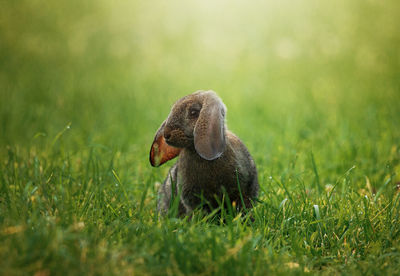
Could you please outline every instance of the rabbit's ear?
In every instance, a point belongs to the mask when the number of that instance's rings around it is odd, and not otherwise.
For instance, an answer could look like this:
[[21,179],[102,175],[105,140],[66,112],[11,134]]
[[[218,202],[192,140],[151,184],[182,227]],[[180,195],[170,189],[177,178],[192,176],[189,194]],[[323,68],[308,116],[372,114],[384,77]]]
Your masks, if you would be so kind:
[[220,99],[216,95],[214,92],[206,92],[204,102],[194,129],[194,144],[196,152],[203,158],[207,160],[213,160],[221,156],[225,148],[225,129],[224,120],[226,108]]
[[164,137],[164,127],[166,123],[166,121],[164,121],[156,133],[154,140],[151,147],[150,154],[150,162],[153,167],[157,167],[179,155],[181,149],[173,147],[167,144]]

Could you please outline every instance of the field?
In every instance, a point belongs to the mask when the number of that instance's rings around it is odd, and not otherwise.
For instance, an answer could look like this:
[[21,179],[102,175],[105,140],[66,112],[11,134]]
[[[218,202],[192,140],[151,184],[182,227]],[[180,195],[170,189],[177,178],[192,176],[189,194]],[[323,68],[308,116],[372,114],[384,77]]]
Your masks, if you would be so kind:
[[[342,0],[326,3],[319,1],[212,1],[23,1],[0,2],[0,275],[285,275],[290,274],[400,275],[400,34],[399,29],[400,1],[382,1]],[[257,165],[261,190],[256,207],[248,214],[225,211],[219,217],[205,216],[197,211],[192,218],[160,217],[156,211],[157,189],[175,160],[157,168],[150,167],[148,155],[155,132],[176,100],[199,89],[214,89],[227,105],[227,125],[246,144]]]

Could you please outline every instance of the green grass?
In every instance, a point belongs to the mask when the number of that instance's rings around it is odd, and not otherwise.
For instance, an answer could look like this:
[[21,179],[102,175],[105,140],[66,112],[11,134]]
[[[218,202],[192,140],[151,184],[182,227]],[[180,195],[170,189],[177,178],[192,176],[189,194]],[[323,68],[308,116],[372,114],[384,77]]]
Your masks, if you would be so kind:
[[[400,66],[398,20],[400,13],[398,1],[343,1],[332,3],[313,1],[255,2],[251,5],[236,1],[170,1],[120,2],[92,1],[3,1],[0,6],[0,275],[102,274],[127,275],[261,275],[314,274],[381,275],[400,274]],[[192,219],[160,218],[156,211],[157,187],[166,175],[171,163],[157,169],[149,166],[148,155],[153,136],[175,100],[199,89],[212,89],[218,92],[228,108],[228,127],[244,141],[256,161],[261,189],[258,204],[249,215],[222,212],[222,218],[206,217],[197,212]]]

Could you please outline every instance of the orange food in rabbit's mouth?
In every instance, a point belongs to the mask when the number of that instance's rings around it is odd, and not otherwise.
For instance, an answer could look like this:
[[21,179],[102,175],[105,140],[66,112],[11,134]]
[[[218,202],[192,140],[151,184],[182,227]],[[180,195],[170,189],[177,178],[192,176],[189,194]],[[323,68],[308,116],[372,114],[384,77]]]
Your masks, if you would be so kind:
[[152,166],[157,167],[170,160],[176,157],[179,153],[181,149],[172,146],[166,143],[165,139],[162,135],[158,135],[160,136],[156,137],[152,145],[150,155],[150,162]]

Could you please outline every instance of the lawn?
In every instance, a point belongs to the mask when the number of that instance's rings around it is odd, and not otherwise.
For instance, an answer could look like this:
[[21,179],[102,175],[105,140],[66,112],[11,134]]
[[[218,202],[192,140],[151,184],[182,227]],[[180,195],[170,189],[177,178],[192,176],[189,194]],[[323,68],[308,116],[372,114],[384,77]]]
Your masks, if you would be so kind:
[[[398,275],[400,271],[400,35],[398,28],[400,2],[394,0],[384,1],[341,0],[330,3],[315,1],[257,1],[250,3],[239,1],[32,1],[2,1],[0,5],[0,275],[278,275],[297,274]],[[247,146],[257,165],[261,192],[255,208],[247,214],[224,211],[220,217],[206,216],[196,211],[192,218],[159,217],[156,210],[157,190],[175,160],[156,168],[150,166],[148,156],[154,134],[176,100],[199,89],[215,89],[227,107],[227,125]]]

